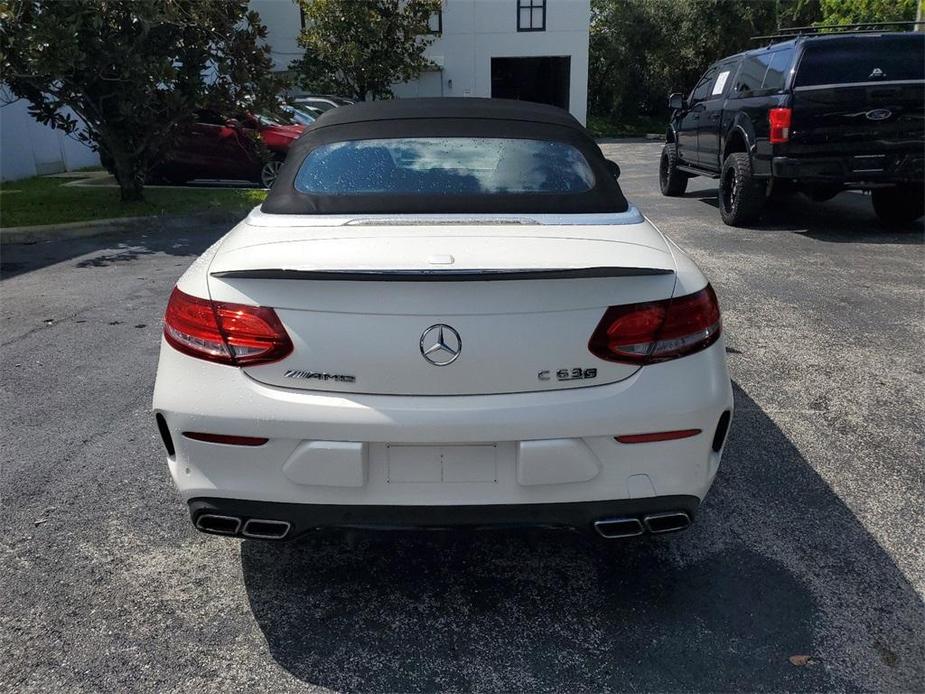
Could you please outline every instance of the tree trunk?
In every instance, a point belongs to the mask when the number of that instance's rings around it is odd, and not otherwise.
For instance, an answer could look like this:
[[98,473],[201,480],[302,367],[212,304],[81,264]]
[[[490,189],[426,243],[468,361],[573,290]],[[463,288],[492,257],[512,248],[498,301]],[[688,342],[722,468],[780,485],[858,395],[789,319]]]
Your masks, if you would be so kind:
[[143,193],[143,176],[138,163],[130,157],[123,154],[112,153],[114,173],[115,177],[120,187],[120,197],[122,202],[139,202],[144,200]]

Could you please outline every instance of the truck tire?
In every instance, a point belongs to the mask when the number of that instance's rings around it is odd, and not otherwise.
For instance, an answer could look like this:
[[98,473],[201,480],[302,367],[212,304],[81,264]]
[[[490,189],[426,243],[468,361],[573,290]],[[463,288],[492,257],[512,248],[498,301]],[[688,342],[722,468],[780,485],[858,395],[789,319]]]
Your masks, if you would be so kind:
[[666,143],[663,148],[659,166],[659,181],[661,193],[665,196],[680,196],[685,192],[688,180],[688,176],[677,169],[677,153],[676,144],[672,143]]
[[719,206],[722,219],[729,226],[741,226],[755,219],[761,211],[766,200],[766,190],[764,182],[753,178],[750,158],[746,152],[735,152],[728,155],[723,164],[719,187]]
[[890,226],[895,226],[908,224],[922,217],[925,212],[925,192],[921,185],[907,184],[888,188],[876,188],[871,191],[872,204],[877,215],[883,224]]

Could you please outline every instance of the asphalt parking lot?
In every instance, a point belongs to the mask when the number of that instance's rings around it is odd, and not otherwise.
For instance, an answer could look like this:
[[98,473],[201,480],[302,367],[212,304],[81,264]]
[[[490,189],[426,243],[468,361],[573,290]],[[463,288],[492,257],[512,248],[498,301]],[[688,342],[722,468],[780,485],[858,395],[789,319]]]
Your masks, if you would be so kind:
[[721,301],[737,410],[723,466],[694,527],[681,535],[596,547],[563,532],[320,536],[295,545],[229,540],[197,535],[173,490],[149,411],[163,307],[175,278],[224,228],[170,228],[2,248],[0,388],[2,423],[0,509],[0,691],[176,691],[378,691],[925,690],[925,466],[923,462],[923,227],[892,233],[880,230],[866,197],[845,193],[822,205],[797,197],[775,202],[755,228],[735,230],[720,223],[714,182],[695,178],[683,199],[661,198],[656,179],[659,144],[642,142],[603,145],[624,170],[621,180],[629,198],[694,258],[712,281]]

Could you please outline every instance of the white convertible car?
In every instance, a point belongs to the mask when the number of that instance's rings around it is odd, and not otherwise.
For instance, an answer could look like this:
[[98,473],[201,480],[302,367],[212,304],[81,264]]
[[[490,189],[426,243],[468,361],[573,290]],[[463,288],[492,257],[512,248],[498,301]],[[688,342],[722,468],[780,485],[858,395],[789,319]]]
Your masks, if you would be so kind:
[[225,535],[281,540],[326,527],[414,528],[527,525],[573,528],[611,538],[681,530],[690,524],[717,471],[734,407],[715,292],[691,260],[625,200],[617,181],[619,171],[576,120],[560,109],[522,102],[476,99],[423,99],[366,103],[338,108],[320,117],[293,146],[268,199],[194,262],[177,283],[167,307],[153,406],[172,475],[199,531]]

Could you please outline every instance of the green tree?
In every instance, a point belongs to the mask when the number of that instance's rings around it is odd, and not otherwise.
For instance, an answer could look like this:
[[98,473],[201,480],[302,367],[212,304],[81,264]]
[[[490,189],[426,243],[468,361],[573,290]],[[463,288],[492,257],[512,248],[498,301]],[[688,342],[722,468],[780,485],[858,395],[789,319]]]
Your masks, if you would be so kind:
[[822,16],[820,23],[824,25],[905,21],[912,21],[916,20],[917,0],[820,0]]
[[800,27],[809,26],[818,21],[821,17],[820,0],[776,0],[777,29],[783,29],[791,27]]
[[432,15],[441,9],[441,0],[299,0],[306,24],[299,37],[299,45],[305,49],[305,55],[291,64],[299,84],[310,91],[343,95],[360,100],[392,97],[391,84],[415,79],[432,64],[423,54],[434,38],[429,32],[428,23]]
[[710,63],[720,58],[755,46],[750,37],[777,31],[781,10],[789,13],[787,21],[797,17],[804,19],[808,14],[804,7],[810,0],[782,0],[778,2],[755,2],[745,0],[592,0],[589,75],[589,102],[592,113],[622,122],[633,121],[641,116],[660,117],[667,115],[666,98],[671,91],[687,92]]
[[262,45],[267,30],[245,0],[0,0],[0,70],[14,97],[28,100],[30,112],[38,121],[71,133],[98,151],[119,182],[122,201],[142,200],[145,174],[176,135],[177,126],[192,119],[194,108],[205,104],[228,109],[271,102],[281,85],[271,73],[269,49]]

